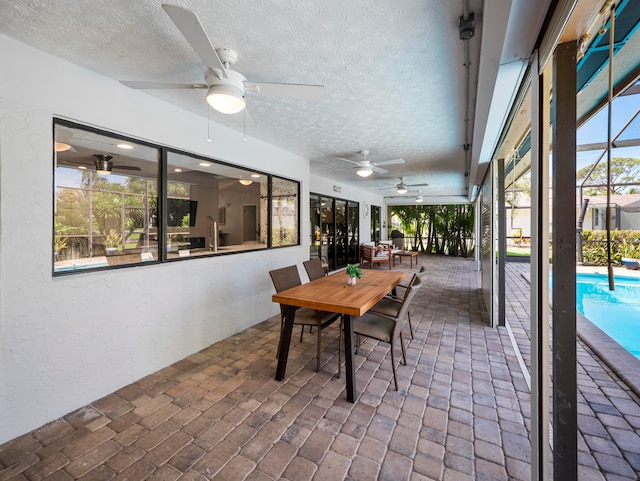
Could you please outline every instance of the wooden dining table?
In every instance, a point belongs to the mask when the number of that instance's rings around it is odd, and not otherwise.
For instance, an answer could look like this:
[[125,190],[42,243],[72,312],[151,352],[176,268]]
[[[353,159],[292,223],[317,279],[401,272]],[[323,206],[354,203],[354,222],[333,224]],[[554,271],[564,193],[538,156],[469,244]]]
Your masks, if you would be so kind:
[[278,360],[275,379],[279,381],[284,380],[296,309],[302,307],[342,314],[343,318],[345,362],[346,366],[346,378],[347,400],[353,403],[356,398],[355,368],[354,361],[354,340],[351,316],[362,316],[374,305],[387,294],[393,290],[406,276],[405,272],[380,270],[365,270],[362,278],[357,280],[356,285],[347,285],[348,277],[344,271],[338,272],[272,295],[272,301],[284,305],[285,315],[285,321],[280,340]]

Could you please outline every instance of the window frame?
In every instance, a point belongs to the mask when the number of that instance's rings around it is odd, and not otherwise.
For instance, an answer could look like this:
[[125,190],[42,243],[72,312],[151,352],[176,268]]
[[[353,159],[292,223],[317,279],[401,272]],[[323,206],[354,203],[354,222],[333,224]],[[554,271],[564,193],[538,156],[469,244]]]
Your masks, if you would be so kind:
[[[239,165],[164,145],[146,141],[122,134],[60,118],[54,117],[52,123],[52,167],[53,171],[52,190],[52,228],[51,261],[52,277],[58,277],[100,271],[184,261],[201,258],[209,258],[224,255],[232,255],[250,252],[300,246],[301,238],[300,220],[301,208],[301,182],[281,175],[272,174],[245,166]],[[58,200],[56,170],[61,167],[58,163],[55,142],[62,139],[56,138],[56,126],[79,130],[111,139],[115,142],[127,142],[158,150],[158,165],[156,181],[157,215],[157,258],[153,259],[112,265],[102,264],[90,267],[79,267],[56,271],[56,256],[53,242],[59,234],[55,222],[58,206]],[[226,251],[209,252],[209,251],[200,252],[196,255],[169,257],[166,249],[168,229],[167,220],[168,196],[168,188],[170,180],[169,158],[172,153],[225,167],[258,174],[265,177],[259,183],[262,190],[266,184],[266,246]],[[293,227],[296,233],[295,242],[274,246],[272,237],[273,213],[273,179],[289,182],[295,186],[295,209],[296,221]],[[257,208],[260,212],[262,195],[260,195]],[[216,198],[219,210],[220,195],[217,191]],[[95,215],[91,206],[90,219]],[[96,258],[93,254],[82,259]],[[146,201],[149,209],[151,196]]]

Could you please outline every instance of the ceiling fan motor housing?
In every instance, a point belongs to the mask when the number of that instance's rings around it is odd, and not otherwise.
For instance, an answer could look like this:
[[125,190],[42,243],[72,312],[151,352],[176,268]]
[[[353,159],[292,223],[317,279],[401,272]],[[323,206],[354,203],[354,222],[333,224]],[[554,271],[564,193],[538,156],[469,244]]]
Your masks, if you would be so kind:
[[98,154],[94,154],[95,159],[96,157],[95,164],[96,170],[99,172],[103,171],[106,172],[111,172],[113,167],[113,162],[111,162],[112,156],[108,155]]

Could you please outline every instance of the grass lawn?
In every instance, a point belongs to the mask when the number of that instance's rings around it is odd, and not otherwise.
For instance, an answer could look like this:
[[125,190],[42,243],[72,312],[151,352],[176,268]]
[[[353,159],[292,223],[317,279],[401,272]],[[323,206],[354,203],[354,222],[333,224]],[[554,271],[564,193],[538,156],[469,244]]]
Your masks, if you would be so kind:
[[507,256],[530,256],[530,248],[528,247],[521,247],[509,246],[511,247],[507,247]]

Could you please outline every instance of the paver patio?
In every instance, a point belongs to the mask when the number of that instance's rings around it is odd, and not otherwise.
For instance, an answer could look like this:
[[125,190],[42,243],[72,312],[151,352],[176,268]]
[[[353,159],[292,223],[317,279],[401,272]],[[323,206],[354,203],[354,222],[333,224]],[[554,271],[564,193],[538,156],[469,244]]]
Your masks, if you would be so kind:
[[[530,478],[530,394],[506,328],[490,328],[480,289],[480,276],[471,260],[421,255],[419,261],[426,266],[425,284],[411,309],[416,338],[410,341],[406,325],[407,365],[398,366],[399,392],[394,391],[387,345],[365,340],[356,357],[358,401],[352,405],[345,399],[344,378],[336,380],[338,329],[324,330],[323,369],[315,373],[315,336],[306,335],[302,343],[293,339],[285,382],[274,381],[279,321],[275,316],[45,426],[0,446],[0,480],[30,481],[191,480],[219,479],[226,480],[429,480],[525,480]],[[640,407],[638,398],[580,342],[578,346],[580,479],[637,479],[640,474]],[[519,341],[526,340],[523,325],[528,321],[528,287],[518,272],[510,271],[508,293],[520,302],[508,303],[508,318]],[[414,272],[406,263],[396,268]]]

